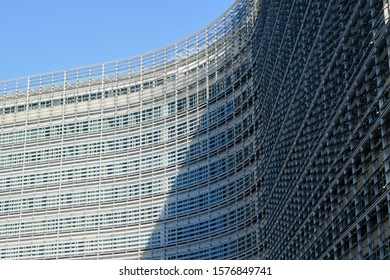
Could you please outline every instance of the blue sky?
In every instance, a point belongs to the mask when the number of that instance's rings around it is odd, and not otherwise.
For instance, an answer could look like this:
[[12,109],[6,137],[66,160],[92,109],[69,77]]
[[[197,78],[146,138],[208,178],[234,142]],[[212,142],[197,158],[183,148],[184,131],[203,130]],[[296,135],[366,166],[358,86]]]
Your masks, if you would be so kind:
[[105,1],[79,0],[37,0],[33,1],[23,0],[0,0],[0,80],[4,80],[93,64],[124,58],[151,51],[179,40],[199,30],[219,16],[233,4],[235,0],[198,0],[194,1],[182,0],[109,0]]

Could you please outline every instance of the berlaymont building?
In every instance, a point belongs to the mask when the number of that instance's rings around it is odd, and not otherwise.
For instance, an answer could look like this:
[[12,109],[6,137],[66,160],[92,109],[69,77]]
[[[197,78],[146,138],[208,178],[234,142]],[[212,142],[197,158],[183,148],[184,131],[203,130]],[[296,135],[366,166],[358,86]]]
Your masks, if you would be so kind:
[[389,4],[387,0],[237,0],[224,14],[200,31],[176,43],[147,54],[97,65],[0,82],[0,257],[16,259],[112,259],[390,259],[390,210],[390,78],[389,65],[390,45]]

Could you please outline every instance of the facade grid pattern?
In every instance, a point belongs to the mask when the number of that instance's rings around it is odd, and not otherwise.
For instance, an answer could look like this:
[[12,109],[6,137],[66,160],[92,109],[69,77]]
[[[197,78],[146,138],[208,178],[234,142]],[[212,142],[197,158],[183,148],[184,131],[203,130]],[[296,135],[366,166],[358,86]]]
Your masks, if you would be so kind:
[[303,1],[259,0],[237,0],[224,14],[202,30],[174,44],[151,53],[117,61],[42,75],[0,82],[0,258],[27,259],[58,259],[62,258],[101,259],[121,258],[136,259],[390,259],[390,159],[390,82],[389,61],[390,49],[389,2],[385,0],[307,0]]

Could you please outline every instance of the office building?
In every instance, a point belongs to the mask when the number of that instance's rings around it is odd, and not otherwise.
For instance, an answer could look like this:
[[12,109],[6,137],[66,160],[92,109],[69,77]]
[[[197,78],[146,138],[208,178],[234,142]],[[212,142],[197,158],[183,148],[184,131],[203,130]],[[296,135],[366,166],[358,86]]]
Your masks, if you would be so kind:
[[390,145],[389,2],[375,0],[295,0],[237,0],[224,14],[202,30],[174,44],[147,54],[97,65],[0,82],[0,258],[29,259],[75,258],[88,259],[389,259]]

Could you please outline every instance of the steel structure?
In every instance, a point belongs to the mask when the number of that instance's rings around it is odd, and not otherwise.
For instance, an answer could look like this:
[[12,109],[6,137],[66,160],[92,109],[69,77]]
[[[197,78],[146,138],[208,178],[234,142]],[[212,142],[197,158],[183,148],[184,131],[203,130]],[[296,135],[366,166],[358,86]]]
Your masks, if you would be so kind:
[[199,32],[179,42],[148,54],[107,63],[30,77],[0,82],[0,258],[34,259],[69,258],[95,259],[114,258],[149,259],[390,259],[389,225],[390,177],[389,63],[390,45],[388,1],[370,0],[306,0],[302,1],[238,0],[222,16]]

